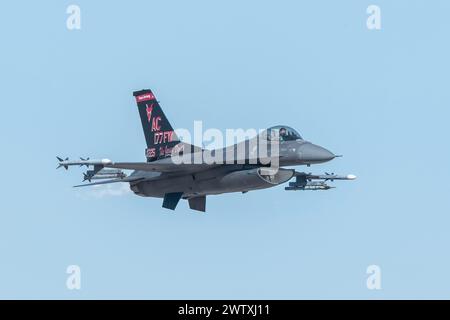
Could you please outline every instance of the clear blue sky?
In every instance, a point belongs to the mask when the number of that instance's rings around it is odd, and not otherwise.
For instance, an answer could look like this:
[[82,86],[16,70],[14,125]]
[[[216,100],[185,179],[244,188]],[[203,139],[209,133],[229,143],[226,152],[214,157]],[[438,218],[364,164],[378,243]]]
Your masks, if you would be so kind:
[[[120,4],[103,1],[54,1],[9,1],[2,3],[0,14],[1,54],[0,59],[2,175],[0,211],[0,298],[364,298],[450,298],[450,267],[449,144],[450,90],[449,1],[128,1]],[[183,202],[174,213],[161,209],[161,199],[142,198],[118,189],[75,190],[70,187],[80,182],[82,170],[56,170],[56,155],[135,161],[144,160],[145,143],[131,91],[152,87],[174,127],[191,128],[194,120],[202,120],[207,128],[262,128],[281,123],[295,127],[304,137],[345,157],[309,169],[313,172],[353,173],[359,176],[357,181],[336,183],[337,188],[326,192],[287,192],[281,187],[247,193],[208,197],[206,214],[193,213]],[[366,7],[372,3],[381,6],[382,30],[370,32],[366,27]],[[82,290],[70,291],[65,287],[67,265],[78,264],[82,271]],[[366,268],[373,263],[382,269],[382,290],[373,291],[366,289]],[[81,31],[66,30],[66,7],[73,2],[81,7]]]

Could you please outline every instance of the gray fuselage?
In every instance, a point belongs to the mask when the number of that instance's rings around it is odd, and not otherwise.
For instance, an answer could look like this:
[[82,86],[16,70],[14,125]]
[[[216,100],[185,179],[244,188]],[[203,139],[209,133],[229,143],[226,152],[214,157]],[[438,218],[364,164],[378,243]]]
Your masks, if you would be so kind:
[[149,197],[163,197],[168,193],[183,193],[183,198],[234,192],[244,192],[272,187],[286,182],[292,178],[295,172],[293,169],[282,168],[283,166],[306,165],[325,162],[332,159],[336,156],[326,149],[303,140],[279,142],[279,168],[262,167],[256,163],[251,163],[246,156],[243,161],[232,164],[224,164],[210,165],[206,170],[188,172],[184,171],[169,173],[134,171],[132,175],[142,176],[142,180],[130,184],[131,190],[138,195]]

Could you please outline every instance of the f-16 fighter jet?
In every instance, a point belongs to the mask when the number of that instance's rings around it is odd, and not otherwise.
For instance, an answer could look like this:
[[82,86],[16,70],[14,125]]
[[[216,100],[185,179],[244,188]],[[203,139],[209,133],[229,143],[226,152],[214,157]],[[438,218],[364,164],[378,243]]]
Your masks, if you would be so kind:
[[[337,180],[353,180],[357,177],[353,175],[338,175],[327,173],[319,175],[297,171],[286,166],[309,165],[327,162],[338,156],[324,148],[303,139],[298,132],[289,126],[279,125],[262,131],[254,137],[230,146],[213,150],[204,149],[182,141],[178,137],[151,90],[145,89],[133,93],[137,104],[147,146],[145,151],[146,162],[115,162],[109,159],[91,160],[87,158],[74,161],[57,157],[59,162],[58,166],[67,169],[71,166],[92,167],[84,175],[84,180],[91,182],[74,187],[81,187],[114,183],[129,183],[131,190],[138,196],[163,198],[162,207],[174,210],[181,199],[187,199],[191,209],[205,212],[207,196],[233,192],[245,192],[273,187],[287,182],[293,179],[284,190],[326,190],[333,188],[325,182]],[[133,170],[128,176],[123,170]]]

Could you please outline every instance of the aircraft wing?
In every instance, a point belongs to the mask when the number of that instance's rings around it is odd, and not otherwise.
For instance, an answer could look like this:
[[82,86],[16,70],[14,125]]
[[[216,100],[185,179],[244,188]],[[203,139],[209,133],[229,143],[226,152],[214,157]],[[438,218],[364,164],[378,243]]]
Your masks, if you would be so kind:
[[61,158],[57,157],[59,161],[58,168],[63,166],[66,170],[70,166],[87,166],[85,167],[93,166],[96,173],[105,168],[109,168],[129,170],[149,171],[158,172],[198,172],[218,165],[214,165],[203,163],[198,164],[194,163],[184,163],[178,164],[174,162],[169,158],[151,162],[114,162],[108,159],[93,160],[83,159],[72,161],[67,158],[64,160]]
[[177,164],[170,162],[161,163],[155,162],[116,162],[109,164],[105,164],[104,167],[111,168],[130,170],[150,171],[161,172],[192,172],[201,171],[212,167],[214,165],[204,164]]
[[98,185],[114,183],[121,182],[136,182],[140,180],[144,180],[144,178],[137,178],[127,177],[129,178],[119,179],[113,179],[105,180],[91,183],[76,185],[72,187],[81,187]]

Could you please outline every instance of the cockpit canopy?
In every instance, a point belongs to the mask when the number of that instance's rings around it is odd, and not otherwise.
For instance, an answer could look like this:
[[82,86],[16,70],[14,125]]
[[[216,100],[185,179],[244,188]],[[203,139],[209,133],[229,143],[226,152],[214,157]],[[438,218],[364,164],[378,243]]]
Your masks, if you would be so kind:
[[267,139],[270,140],[279,139],[280,143],[282,141],[288,141],[303,140],[299,133],[294,129],[290,127],[281,125],[277,126],[275,126],[270,128],[266,130]]

